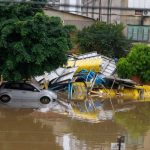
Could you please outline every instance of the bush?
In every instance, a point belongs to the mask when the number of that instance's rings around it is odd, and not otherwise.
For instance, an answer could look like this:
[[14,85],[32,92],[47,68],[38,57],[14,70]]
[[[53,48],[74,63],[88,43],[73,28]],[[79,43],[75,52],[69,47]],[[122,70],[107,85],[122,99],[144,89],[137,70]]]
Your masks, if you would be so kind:
[[78,36],[78,40],[81,50],[84,52],[96,51],[100,53],[109,57],[114,57],[119,58],[123,56],[125,56],[126,52],[130,45],[130,41],[124,36],[123,32],[124,26],[121,24],[107,24],[103,22],[97,22],[92,25],[88,27],[86,27],[81,31],[79,32]]
[[141,81],[146,82],[150,81],[150,47],[146,45],[142,44],[137,44],[132,47],[131,51],[126,58],[121,58],[118,63],[117,66],[118,75],[123,78],[130,78],[134,76],[136,76],[140,77]]

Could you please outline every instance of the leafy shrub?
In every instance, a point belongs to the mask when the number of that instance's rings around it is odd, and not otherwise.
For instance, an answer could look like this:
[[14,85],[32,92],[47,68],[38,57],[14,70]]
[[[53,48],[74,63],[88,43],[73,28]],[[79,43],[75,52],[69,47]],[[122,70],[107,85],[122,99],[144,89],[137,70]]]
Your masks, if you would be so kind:
[[97,22],[92,25],[88,27],[83,28],[83,30],[79,32],[78,37],[78,41],[80,45],[81,50],[84,52],[96,51],[102,54],[110,57],[114,57],[119,58],[125,55],[126,54],[126,50],[130,47],[130,41],[125,37],[123,33],[124,27],[122,24],[107,24],[103,22]]
[[140,77],[141,81],[146,82],[150,81],[150,47],[146,45],[142,44],[138,44],[133,46],[130,52],[126,58],[121,58],[118,63],[117,66],[118,75],[121,77],[126,78],[130,78],[134,76],[136,76]]

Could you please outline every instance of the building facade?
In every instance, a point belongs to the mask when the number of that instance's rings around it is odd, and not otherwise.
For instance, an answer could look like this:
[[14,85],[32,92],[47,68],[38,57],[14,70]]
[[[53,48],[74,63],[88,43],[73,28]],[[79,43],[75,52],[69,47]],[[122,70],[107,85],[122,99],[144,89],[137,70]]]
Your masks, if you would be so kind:
[[94,19],[110,23],[115,22],[119,22],[120,20],[120,15],[119,17],[120,11],[121,10],[115,10],[110,8],[113,7],[121,7],[121,0],[114,0],[116,1],[110,0],[82,0],[83,9],[82,10],[82,14],[87,16],[90,17],[94,18]]
[[48,4],[53,6],[53,7],[58,9],[62,11],[66,11],[71,13],[80,14],[81,14],[81,1],[83,0],[48,0]]
[[131,39],[136,42],[150,42],[150,0],[49,0],[49,2],[57,4],[59,10],[66,11],[72,13],[77,14],[91,18],[95,20],[97,20],[109,23],[123,23],[125,27],[124,34],[130,39]]
[[[120,11],[121,10],[112,10],[111,7],[121,7],[121,0],[114,0],[116,1],[110,0],[48,0],[48,4],[49,4],[56,8],[56,6],[59,10],[66,11],[72,13],[80,14],[81,15],[92,18],[96,20],[111,22],[119,22],[120,20],[120,15],[119,17]],[[109,7],[104,9],[103,7]]]
[[120,18],[120,22],[124,24],[126,28],[125,29],[125,33],[128,37],[129,38],[136,42],[144,42],[149,43],[150,41],[150,10],[144,10],[146,9],[150,9],[150,1],[148,0],[122,0],[122,6],[129,9],[134,8],[131,10],[125,10],[121,11]]
[[123,23],[125,27],[124,34],[130,39],[131,39],[136,42],[150,42],[150,0],[82,0],[82,5],[81,14],[85,16],[109,23]]

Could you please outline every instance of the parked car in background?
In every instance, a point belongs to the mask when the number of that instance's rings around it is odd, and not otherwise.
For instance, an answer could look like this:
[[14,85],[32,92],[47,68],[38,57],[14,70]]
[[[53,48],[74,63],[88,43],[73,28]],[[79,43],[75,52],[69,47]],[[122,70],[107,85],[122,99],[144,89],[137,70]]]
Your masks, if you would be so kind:
[[46,90],[41,89],[33,84],[24,82],[5,82],[7,83],[3,83],[0,87],[0,101],[4,103],[7,103],[13,101],[20,101],[20,100],[24,102],[26,101],[30,102],[29,101],[41,102],[43,104],[47,104],[51,102],[56,100],[57,99],[57,95],[56,93],[52,91]]

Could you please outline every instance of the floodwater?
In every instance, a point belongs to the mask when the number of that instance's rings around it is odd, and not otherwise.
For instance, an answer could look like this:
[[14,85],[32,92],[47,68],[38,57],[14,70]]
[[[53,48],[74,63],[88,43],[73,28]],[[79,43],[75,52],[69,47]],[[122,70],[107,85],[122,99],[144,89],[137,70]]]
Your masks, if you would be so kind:
[[150,102],[145,102],[137,103],[129,101],[130,102],[125,102],[117,100],[113,101],[108,100],[108,101],[99,102],[94,100],[92,103],[95,104],[94,111],[90,104],[91,103],[87,100],[83,102],[77,102],[72,105],[73,110],[69,115],[68,112],[52,112],[48,111],[47,112],[48,108],[38,109],[28,108],[23,105],[22,107],[16,104],[16,107],[7,106],[3,106],[3,104],[0,104],[0,150],[111,150],[111,144],[116,142],[118,136],[125,136],[125,146],[126,150],[150,150]]

